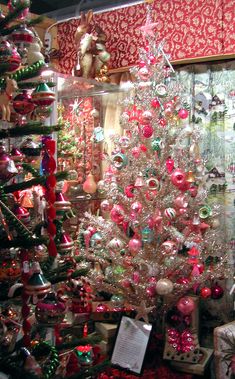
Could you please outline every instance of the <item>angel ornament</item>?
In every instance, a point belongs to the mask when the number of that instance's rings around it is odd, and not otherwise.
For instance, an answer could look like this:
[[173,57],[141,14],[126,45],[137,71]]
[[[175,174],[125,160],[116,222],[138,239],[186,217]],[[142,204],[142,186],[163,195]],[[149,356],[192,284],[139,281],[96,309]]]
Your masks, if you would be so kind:
[[106,49],[105,45],[106,39],[106,34],[97,24],[93,29],[91,23],[93,19],[93,13],[90,9],[86,15],[82,13],[81,16],[81,20],[80,24],[77,29],[75,35],[75,40],[77,52],[77,63],[73,73],[77,76],[80,76],[86,78],[94,78],[99,74],[102,67],[108,63],[110,59],[110,55]]

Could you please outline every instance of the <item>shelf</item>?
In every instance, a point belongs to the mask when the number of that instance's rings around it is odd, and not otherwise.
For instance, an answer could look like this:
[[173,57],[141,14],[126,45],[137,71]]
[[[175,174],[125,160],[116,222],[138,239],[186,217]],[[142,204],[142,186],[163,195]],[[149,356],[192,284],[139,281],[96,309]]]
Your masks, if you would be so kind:
[[123,92],[125,91],[121,86],[113,84],[107,83],[102,83],[97,81],[93,79],[85,79],[81,77],[74,77],[70,75],[66,75],[58,74],[57,81],[58,85],[57,90],[58,95],[58,99],[64,99],[74,97],[83,97],[96,96],[100,96],[112,93]]

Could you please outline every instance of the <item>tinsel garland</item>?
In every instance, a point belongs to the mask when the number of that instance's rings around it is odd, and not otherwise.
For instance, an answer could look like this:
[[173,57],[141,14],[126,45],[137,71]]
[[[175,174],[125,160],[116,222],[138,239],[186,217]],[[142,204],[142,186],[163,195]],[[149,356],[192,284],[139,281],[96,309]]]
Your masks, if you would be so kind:
[[[39,16],[33,19],[28,21],[26,20],[25,24],[29,27],[31,27],[38,24],[39,23],[43,21],[44,17],[43,16]],[[18,24],[15,24],[10,27],[6,28],[3,29],[0,34],[3,36],[10,35],[16,28],[17,30]]]

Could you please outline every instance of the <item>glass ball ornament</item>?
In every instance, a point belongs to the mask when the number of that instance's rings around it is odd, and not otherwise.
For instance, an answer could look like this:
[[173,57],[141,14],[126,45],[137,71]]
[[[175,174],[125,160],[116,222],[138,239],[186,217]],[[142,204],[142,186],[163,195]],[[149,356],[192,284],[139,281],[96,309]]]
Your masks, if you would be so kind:
[[29,94],[26,90],[23,90],[22,93],[19,94],[14,97],[12,104],[15,111],[17,113],[21,115],[25,115],[31,113],[34,109],[35,105],[32,102],[31,96]]
[[164,215],[168,220],[172,220],[175,219],[176,215],[176,212],[174,208],[169,208],[171,207],[167,208],[164,210]]
[[134,254],[138,253],[142,246],[142,243],[140,239],[134,236],[135,237],[131,238],[128,244],[128,247],[131,253]]
[[97,189],[97,185],[95,181],[94,177],[92,173],[89,173],[86,178],[85,182],[83,184],[83,191],[89,194],[93,194],[95,193]]
[[117,308],[117,307],[121,307],[121,309],[124,305],[124,298],[122,294],[116,294],[112,295],[112,296],[110,300],[113,308],[114,307]]
[[14,208],[14,213],[17,218],[26,226],[30,224],[30,215],[29,211],[25,208],[17,204]]
[[179,118],[184,119],[186,119],[188,117],[189,113],[186,109],[183,108],[179,110],[178,114]]
[[223,297],[224,293],[224,291],[222,287],[217,283],[216,283],[211,286],[211,298],[215,300],[221,299]]
[[90,247],[98,249],[96,248],[102,248],[103,242],[103,238],[101,233],[100,232],[96,232],[91,236],[90,241]]
[[180,298],[177,303],[177,308],[182,314],[186,316],[186,315],[190,315],[195,309],[196,308],[195,303],[191,297],[186,296],[181,298]]
[[156,296],[156,286],[153,284],[149,285],[148,285],[146,289],[146,293],[147,297],[152,298]]
[[121,205],[115,204],[112,208],[110,212],[110,214],[111,220],[118,224],[121,224],[124,220],[124,209]]
[[32,93],[32,102],[38,106],[49,106],[54,102],[55,98],[55,93],[52,91],[50,89],[46,83],[42,82],[43,83],[39,83],[36,88]]
[[152,125],[148,124],[144,125],[141,129],[141,132],[144,138],[148,138],[147,139],[152,137],[154,132],[154,129]]
[[147,110],[146,112],[145,110],[142,114],[141,121],[141,123],[145,124],[149,124],[152,120],[153,119],[153,115],[151,111]]
[[144,81],[147,81],[149,79],[150,75],[150,73],[147,67],[145,66],[143,67],[141,67],[138,72],[139,78]]
[[78,346],[75,348],[75,352],[79,363],[82,367],[88,367],[93,365],[94,361],[94,354],[93,349],[91,345],[81,345],[83,346]]
[[151,101],[151,106],[156,109],[159,108],[161,107],[159,106],[161,106],[159,101],[158,98],[153,98]]
[[[20,55],[17,50],[14,46],[10,44],[10,42],[5,40],[1,40],[0,43],[0,67],[3,71],[7,73],[11,73],[17,70],[19,67],[21,63],[21,59]],[[6,68],[6,64],[7,62],[7,66]]]
[[164,242],[161,245],[162,253],[165,254],[176,254],[178,251],[177,243],[176,242],[171,240],[168,240]]
[[165,84],[161,83],[159,84],[155,87],[155,89],[156,95],[160,97],[165,97],[167,94],[167,88]]
[[99,303],[101,304],[98,304],[95,311],[99,313],[107,312],[110,311],[109,307],[105,304]]
[[136,201],[132,203],[130,209],[131,207],[131,211],[135,213],[133,214],[140,214],[142,212],[143,206],[139,201]]
[[116,238],[111,239],[107,245],[108,248],[115,252],[118,252],[123,249],[125,245],[123,241],[118,238],[114,237]]
[[63,256],[71,254],[74,248],[74,242],[70,235],[67,232],[63,231],[60,237],[59,243],[57,245],[57,249],[59,254]]
[[172,172],[174,168],[174,161],[173,159],[169,157],[166,161],[166,167],[168,174],[172,173]]
[[157,294],[162,296],[170,294],[173,290],[174,287],[172,281],[166,278],[164,278],[159,280],[158,280],[156,284],[156,290]]
[[160,190],[161,186],[161,185],[160,181],[156,178],[154,177],[152,177],[146,180],[147,187],[148,185],[149,190],[158,190],[156,191]]
[[212,292],[210,288],[208,287],[204,287],[202,288],[201,288],[200,292],[200,296],[205,299],[211,297]]
[[3,282],[7,282],[11,283],[16,281],[16,280],[20,278],[21,274],[21,267],[20,262],[16,259],[12,259],[11,258],[7,259],[1,260],[0,265],[0,281]]
[[15,165],[14,162],[11,158],[5,151],[5,147],[2,145],[0,145],[0,182],[4,182],[9,180],[15,176],[18,172],[18,170]]
[[172,184],[176,186],[177,187],[181,186],[185,183],[186,179],[186,175],[184,171],[180,169],[175,169],[171,174],[171,180]]
[[65,316],[66,307],[64,303],[58,300],[54,292],[49,292],[44,299],[38,302],[35,308],[35,317],[39,324],[43,324],[48,326],[52,326],[58,324],[62,322]]
[[202,206],[199,210],[199,216],[201,219],[205,219],[211,216],[212,214],[212,210],[210,206],[206,205]]
[[112,158],[112,163],[115,168],[119,170],[120,170],[125,167],[127,166],[128,162],[128,160],[126,155],[122,153],[119,153],[115,154]]
[[101,211],[105,213],[106,213],[110,212],[111,208],[112,210],[113,204],[108,200],[106,199],[102,201],[100,205]]
[[142,242],[147,243],[149,243],[153,242],[154,238],[154,234],[153,229],[150,228],[146,226],[147,227],[145,227],[141,230],[141,234]]
[[48,106],[37,106],[34,111],[35,116],[39,118],[39,119],[43,121],[44,120],[50,117],[52,113],[52,107]]

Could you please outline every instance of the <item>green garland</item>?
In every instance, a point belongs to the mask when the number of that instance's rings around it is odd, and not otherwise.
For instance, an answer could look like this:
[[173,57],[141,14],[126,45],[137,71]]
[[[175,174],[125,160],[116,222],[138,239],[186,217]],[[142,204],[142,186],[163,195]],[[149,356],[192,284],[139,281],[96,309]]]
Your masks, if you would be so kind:
[[52,346],[47,342],[43,341],[35,345],[35,346],[32,351],[32,354],[36,359],[44,356],[48,356],[47,362],[44,364],[42,368],[43,376],[45,379],[49,379],[53,377],[59,364],[59,356],[57,350],[54,346]]
[[[18,88],[21,89],[30,89],[35,88],[38,84],[40,82],[34,81],[30,82],[18,82],[17,85],[18,83]],[[56,83],[54,82],[46,82],[47,86],[51,88],[52,88],[56,86]]]
[[19,16],[21,12],[27,8],[28,8],[28,4],[25,3],[25,4],[21,2],[13,11],[8,13],[5,18],[3,18],[0,22],[0,34],[2,34],[2,33],[6,27],[10,22],[14,20]]
[[[30,236],[29,238],[21,237],[17,237],[13,239],[15,240],[1,239],[0,240],[0,246],[5,249],[13,247],[18,248],[23,248],[27,249],[44,244],[47,245],[48,243],[48,238],[43,236],[39,238],[33,238]],[[1,252],[0,255],[1,257]]]
[[[34,178],[25,182],[18,183],[9,185],[3,187],[3,191],[7,194],[12,193],[16,191],[20,191],[29,188],[33,187],[31,186],[41,185],[45,186],[47,178],[47,176],[44,176],[40,177]],[[57,182],[60,181],[64,180],[68,177],[68,173],[66,172],[59,172],[55,174],[55,175]]]

